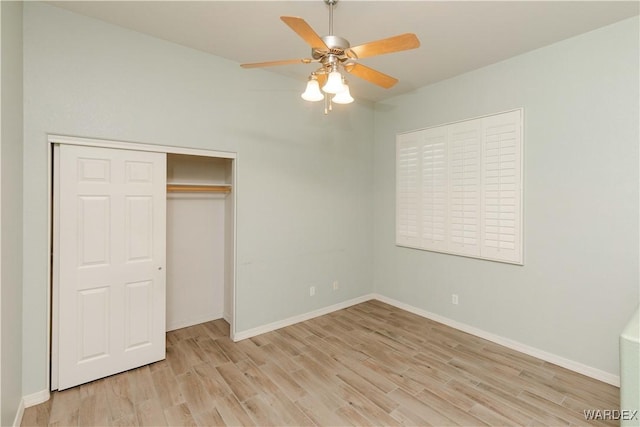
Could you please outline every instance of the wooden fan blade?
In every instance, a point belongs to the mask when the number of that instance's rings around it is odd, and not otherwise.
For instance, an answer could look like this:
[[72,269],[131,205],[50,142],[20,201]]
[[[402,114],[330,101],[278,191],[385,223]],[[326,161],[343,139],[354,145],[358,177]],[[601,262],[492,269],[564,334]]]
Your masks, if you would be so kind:
[[412,49],[419,47],[420,43],[416,35],[412,33],[408,33],[400,35],[367,43],[350,48],[350,51],[355,54],[358,58],[363,58]]
[[318,49],[323,49],[328,50],[328,48],[322,39],[318,35],[304,19],[298,17],[282,16],[281,20],[286,24],[302,38],[310,47]]
[[371,68],[358,63],[345,65],[345,70],[349,73],[375,84],[380,86],[386,89],[390,88],[396,84],[398,80],[392,77]]
[[266,67],[284,65],[304,63],[306,64],[312,62],[313,60],[309,58],[305,58],[301,59],[295,59],[285,60],[271,61],[256,63],[241,64],[240,66],[243,68],[253,68]]

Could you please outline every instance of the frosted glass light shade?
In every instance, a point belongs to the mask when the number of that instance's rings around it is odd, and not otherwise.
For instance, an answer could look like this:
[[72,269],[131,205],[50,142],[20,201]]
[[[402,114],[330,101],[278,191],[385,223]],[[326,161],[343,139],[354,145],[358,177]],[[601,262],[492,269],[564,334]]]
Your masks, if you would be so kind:
[[350,94],[349,86],[346,84],[344,84],[344,90],[338,93],[332,98],[332,102],[340,104],[347,104],[351,103],[355,100],[354,99]]
[[328,78],[326,83],[322,89],[325,93],[336,94],[344,90],[344,86],[342,82],[342,78],[341,74],[337,71],[333,71],[329,73]]
[[301,94],[302,99],[313,102],[319,101],[325,98],[323,94],[322,94],[320,90],[318,81],[314,79],[310,79],[307,83],[305,92]]

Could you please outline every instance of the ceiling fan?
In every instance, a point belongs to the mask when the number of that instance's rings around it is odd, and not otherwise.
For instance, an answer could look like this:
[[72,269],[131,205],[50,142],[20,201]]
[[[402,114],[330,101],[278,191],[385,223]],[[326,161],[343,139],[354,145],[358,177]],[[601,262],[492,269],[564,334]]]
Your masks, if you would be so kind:
[[[361,64],[358,60],[369,57],[412,49],[419,47],[420,43],[416,35],[412,33],[407,33],[359,45],[352,47],[347,39],[333,34],[333,9],[338,0],[323,0],[329,7],[329,35],[319,36],[305,20],[298,17],[282,16],[281,20],[302,38],[311,48],[311,57],[307,58],[271,61],[255,63],[241,64],[242,68],[257,68],[301,63],[305,64],[314,63],[319,63],[320,67],[311,73],[305,92],[300,96],[307,101],[316,101],[325,100],[325,115],[330,111],[332,102],[346,104],[354,101],[349,92],[348,83],[339,71],[341,70],[384,88],[389,88],[398,83],[397,79],[374,69]],[[325,97],[322,92],[331,96]]]

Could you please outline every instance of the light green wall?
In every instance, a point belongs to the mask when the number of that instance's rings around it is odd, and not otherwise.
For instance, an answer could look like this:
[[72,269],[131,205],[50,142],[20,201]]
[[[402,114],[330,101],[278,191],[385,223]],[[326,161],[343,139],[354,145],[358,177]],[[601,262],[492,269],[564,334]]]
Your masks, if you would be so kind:
[[[240,69],[239,64],[87,18],[42,3],[25,3],[24,40],[25,75],[24,216],[24,297],[26,302],[24,317],[24,385],[25,395],[46,389],[47,346],[47,133],[238,152],[237,213],[237,332],[243,331],[367,294],[371,289],[372,239],[371,235],[373,108],[361,102],[335,108],[340,111],[325,117],[319,104],[307,104],[299,98],[305,83],[265,71]],[[336,278],[342,286],[338,293],[329,290]],[[311,299],[307,288],[316,285],[317,295]]]
[[1,305],[0,380],[0,425],[5,426],[13,424],[22,396],[22,204],[22,150],[23,128],[22,59],[22,3],[2,1],[0,5],[0,104],[0,240],[0,297]]
[[[374,163],[374,284],[376,292],[427,311],[618,376],[618,336],[639,301],[639,202],[638,132],[639,126],[639,20],[633,18],[421,89],[376,105]],[[524,267],[397,247],[394,243],[394,166],[396,133],[518,108],[524,107]],[[459,294],[459,306],[451,305],[451,293]]]

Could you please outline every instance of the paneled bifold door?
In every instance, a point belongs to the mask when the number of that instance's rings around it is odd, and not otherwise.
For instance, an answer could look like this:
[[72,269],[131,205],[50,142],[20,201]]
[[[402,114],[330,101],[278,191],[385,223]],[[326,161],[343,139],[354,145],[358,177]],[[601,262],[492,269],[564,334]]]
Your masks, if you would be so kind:
[[397,135],[396,157],[396,245],[512,263],[522,264],[522,110],[512,111]]
[[56,370],[60,390],[160,360],[165,357],[165,252],[166,154],[60,144],[58,149],[56,227],[57,257],[57,303],[58,353]]

